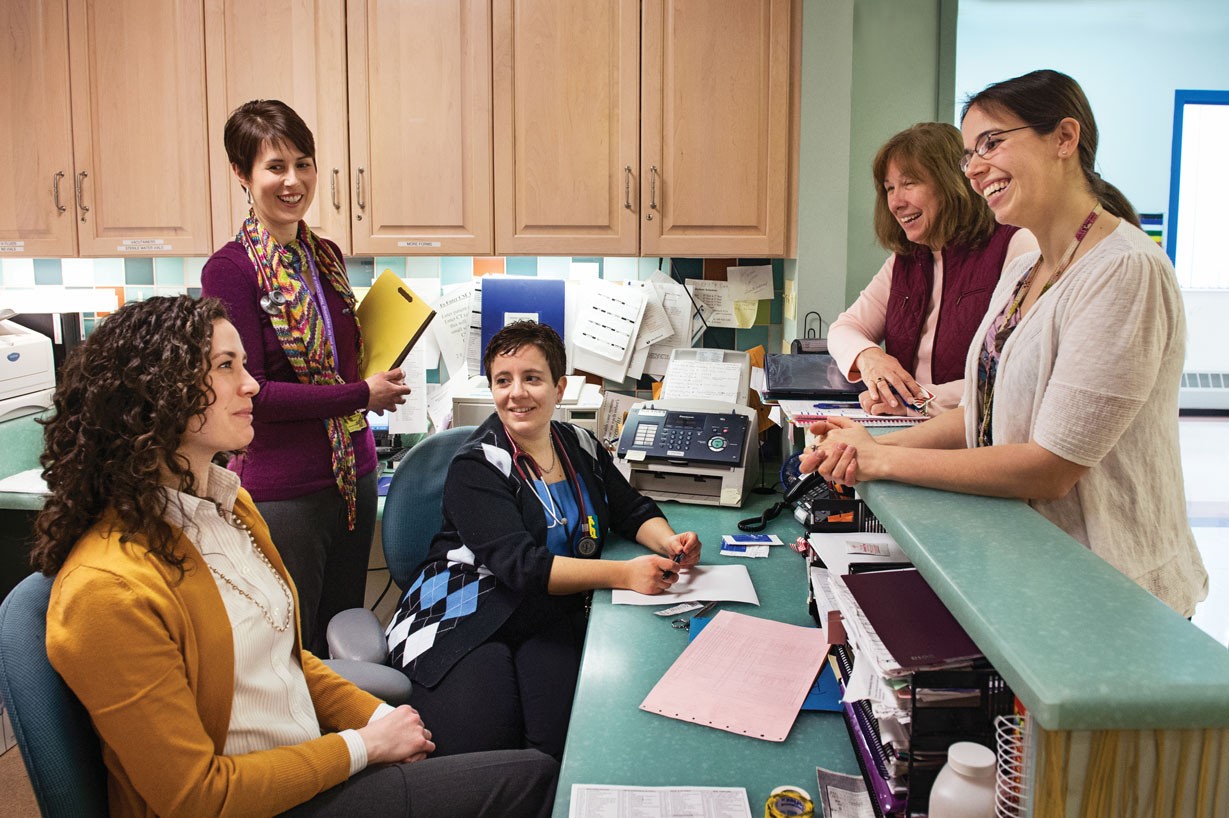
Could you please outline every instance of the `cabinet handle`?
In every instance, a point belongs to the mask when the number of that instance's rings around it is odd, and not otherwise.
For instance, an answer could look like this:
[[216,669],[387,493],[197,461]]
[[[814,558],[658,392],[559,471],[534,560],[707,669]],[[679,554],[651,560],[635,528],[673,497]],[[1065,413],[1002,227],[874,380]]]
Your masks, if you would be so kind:
[[53,201],[57,211],[61,213],[65,212],[67,208],[61,204],[60,198],[59,185],[60,179],[65,176],[65,172],[59,171],[54,174],[53,179]]
[[656,184],[658,173],[658,168],[654,165],[650,167],[651,179],[651,193],[650,208],[656,210],[658,209],[656,201]]
[[631,210],[632,208],[632,204],[630,200],[631,167],[629,165],[625,167],[625,201],[624,208]]
[[363,196],[363,178],[365,173],[365,169],[361,167],[357,169],[356,176],[356,200],[359,208],[365,210],[366,205]]
[[339,211],[341,210],[341,204],[338,198],[338,184],[340,170],[337,167],[332,170],[331,182],[330,180],[331,197],[332,203],[335,209]]
[[88,213],[90,208],[84,204],[83,197],[83,181],[89,175],[84,171],[77,173],[75,185],[77,202],[78,207],[81,212],[81,221],[86,223],[86,213]]

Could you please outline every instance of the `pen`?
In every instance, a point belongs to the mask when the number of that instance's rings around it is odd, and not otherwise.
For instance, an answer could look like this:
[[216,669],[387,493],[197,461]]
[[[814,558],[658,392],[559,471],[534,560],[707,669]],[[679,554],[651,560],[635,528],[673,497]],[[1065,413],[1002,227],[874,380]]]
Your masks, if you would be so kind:
[[[684,551],[679,551],[674,554],[671,558],[674,563],[676,564],[680,563],[684,555]],[[662,571],[663,579],[670,576],[676,572],[671,571]]]

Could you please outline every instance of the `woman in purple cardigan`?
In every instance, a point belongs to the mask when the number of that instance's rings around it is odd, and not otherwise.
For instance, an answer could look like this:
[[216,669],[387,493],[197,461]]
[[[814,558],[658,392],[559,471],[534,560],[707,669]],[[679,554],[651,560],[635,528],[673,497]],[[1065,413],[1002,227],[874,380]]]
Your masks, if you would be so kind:
[[363,344],[353,296],[338,246],[315,235],[302,219],[313,200],[317,178],[313,135],[300,117],[281,101],[255,100],[236,108],[225,125],[224,142],[232,169],[253,206],[236,237],[211,256],[202,272],[202,294],[223,301],[249,355],[247,367],[261,387],[254,401],[254,440],[244,455],[230,463],[266,520],[299,592],[304,643],[311,652],[326,656],[325,633],[329,619],[340,610],[363,605],[368,557],[377,516],[376,449],[364,412],[393,410],[409,391],[399,368],[363,379],[359,375]]

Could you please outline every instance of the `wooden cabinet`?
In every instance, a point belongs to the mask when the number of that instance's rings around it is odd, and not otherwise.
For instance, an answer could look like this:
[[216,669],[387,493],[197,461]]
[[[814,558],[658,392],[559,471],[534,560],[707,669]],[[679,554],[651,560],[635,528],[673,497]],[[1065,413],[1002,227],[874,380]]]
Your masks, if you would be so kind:
[[0,21],[9,43],[0,59],[6,81],[0,87],[6,118],[0,129],[6,149],[0,170],[6,174],[5,194],[0,194],[0,250],[23,256],[117,256],[129,254],[192,255],[210,251],[209,185],[205,145],[203,24],[200,0],[130,0],[118,5],[81,0],[8,0],[0,5]]
[[62,0],[7,0],[0,4],[0,30],[6,32],[6,44],[0,51],[0,109],[5,113],[0,119],[0,172],[4,180],[0,187],[0,254],[30,256],[74,255],[76,251],[76,209],[72,202],[74,174],[69,80],[67,6]]
[[635,255],[639,248],[640,108],[640,0],[596,0],[582,3],[559,0],[496,0],[494,45],[496,253]]
[[562,0],[494,0],[496,253],[758,256],[782,255],[787,251],[792,143],[793,8],[790,0],[610,0],[581,4]]
[[347,29],[353,252],[390,255],[488,254],[493,250],[491,166],[491,60],[489,0],[353,0],[348,4]]
[[[209,154],[213,207],[213,243],[216,248],[233,238],[250,209],[241,186],[232,172],[223,142],[224,125],[232,110],[252,99],[278,99],[291,106],[314,133],[318,179],[314,202],[305,217],[312,229],[336,242],[344,253],[351,253],[349,141],[346,76],[345,0],[263,0],[259,4],[239,0],[205,0],[206,48],[208,70]],[[282,32],[286,36],[271,36],[271,32]]]

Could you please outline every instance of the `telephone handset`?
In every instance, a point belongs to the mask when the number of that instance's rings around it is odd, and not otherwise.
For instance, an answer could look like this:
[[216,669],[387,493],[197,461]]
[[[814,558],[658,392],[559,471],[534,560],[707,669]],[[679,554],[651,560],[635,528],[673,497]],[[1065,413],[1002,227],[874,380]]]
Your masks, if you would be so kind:
[[822,486],[827,487],[826,483],[817,471],[809,473],[801,474],[789,487],[784,494],[783,501],[792,506],[798,504],[801,499]]

